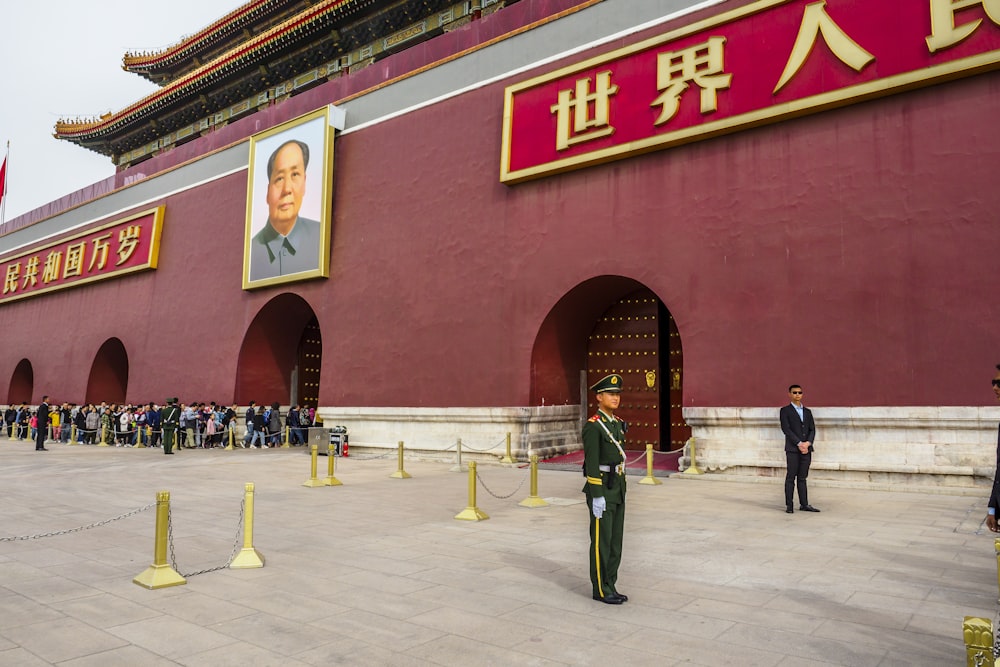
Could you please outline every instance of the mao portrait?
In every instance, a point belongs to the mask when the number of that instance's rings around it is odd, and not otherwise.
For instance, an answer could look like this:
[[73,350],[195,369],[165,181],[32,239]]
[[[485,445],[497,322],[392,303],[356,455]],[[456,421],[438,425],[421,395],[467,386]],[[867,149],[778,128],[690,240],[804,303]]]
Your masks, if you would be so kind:
[[244,290],[329,275],[330,184],[332,180],[332,133],[327,120],[327,109],[322,109],[274,128],[251,138],[244,254]]

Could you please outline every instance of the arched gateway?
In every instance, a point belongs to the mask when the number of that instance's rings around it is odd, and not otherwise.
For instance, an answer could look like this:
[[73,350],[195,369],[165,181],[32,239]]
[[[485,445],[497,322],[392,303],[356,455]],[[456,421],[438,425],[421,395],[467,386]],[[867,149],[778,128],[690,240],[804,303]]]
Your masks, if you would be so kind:
[[629,449],[641,450],[651,443],[656,451],[668,451],[680,448],[691,434],[681,415],[684,370],[679,332],[667,308],[651,290],[635,280],[619,276],[602,276],[584,282],[569,292],[553,307],[539,329],[532,355],[532,381],[531,400],[534,405],[578,404],[586,400],[586,414],[592,414],[596,407],[586,388],[609,373],[621,373],[625,384],[619,415],[630,424],[627,443]]
[[23,402],[31,402],[34,383],[34,376],[32,364],[28,359],[21,359],[18,363],[11,377],[8,390],[7,403],[11,404]]
[[235,400],[242,405],[254,400],[262,404],[276,401],[282,404],[299,404],[316,408],[319,393],[322,347],[322,336],[316,315],[310,305],[298,295],[287,293],[275,297],[262,307],[246,332],[240,351],[235,390]]
[[117,338],[110,338],[103,343],[94,358],[88,380],[85,400],[90,403],[98,403],[105,401],[112,403],[122,403],[126,400],[129,371],[128,355],[122,342]]

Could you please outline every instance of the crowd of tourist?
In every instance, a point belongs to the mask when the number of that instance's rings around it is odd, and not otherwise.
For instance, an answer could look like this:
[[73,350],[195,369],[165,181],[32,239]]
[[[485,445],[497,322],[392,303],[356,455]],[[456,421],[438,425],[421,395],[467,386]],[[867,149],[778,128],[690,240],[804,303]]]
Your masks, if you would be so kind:
[[[39,427],[47,429],[47,439],[64,443],[94,444],[103,443],[120,447],[162,447],[162,406],[155,403],[136,405],[103,402],[99,405],[63,403],[59,406],[50,406],[47,424],[38,424],[38,412],[26,403],[2,408],[2,434],[11,439],[35,441]],[[253,400],[244,411],[235,404],[229,407],[212,402],[208,404],[197,402],[180,405],[180,421],[177,433],[179,446],[187,449],[225,447],[232,441],[235,446],[260,448],[280,446],[287,438],[291,445],[307,444],[308,430],[315,422],[315,408],[294,405],[283,416],[279,402],[273,402],[270,407],[258,406]]]

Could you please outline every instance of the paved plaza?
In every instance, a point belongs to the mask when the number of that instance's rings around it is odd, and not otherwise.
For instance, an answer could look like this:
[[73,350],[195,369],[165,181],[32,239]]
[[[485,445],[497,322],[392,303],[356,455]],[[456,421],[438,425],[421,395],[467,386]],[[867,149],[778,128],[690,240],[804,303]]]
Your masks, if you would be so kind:
[[340,487],[308,488],[309,458],[303,450],[186,450],[170,458],[149,450],[47,444],[49,452],[34,452],[32,443],[0,439],[0,536],[36,535],[94,524],[152,504],[159,489],[171,492],[172,534],[177,566],[182,574],[224,565],[237,542],[244,483],[256,483],[254,545],[267,561],[262,569],[224,569],[189,577],[185,585],[151,591],[131,583],[153,560],[155,508],[84,530],[28,540],[0,541],[0,665],[188,666],[263,665],[775,665],[964,665],[963,615],[996,616],[998,591],[993,537],[980,526],[987,496],[875,491],[812,484],[809,500],[823,512],[786,514],[779,482],[745,483],[673,476],[657,487],[630,482],[624,556],[618,588],[631,599],[620,607],[591,601],[587,569],[587,522],[580,471],[540,470],[538,494],[552,504],[534,510],[517,505],[528,495],[527,469],[480,463],[477,504],[491,519],[472,523],[453,519],[468,503],[468,475],[450,471],[452,463],[406,461],[412,479],[390,479],[397,457],[372,458],[367,453],[336,460]]

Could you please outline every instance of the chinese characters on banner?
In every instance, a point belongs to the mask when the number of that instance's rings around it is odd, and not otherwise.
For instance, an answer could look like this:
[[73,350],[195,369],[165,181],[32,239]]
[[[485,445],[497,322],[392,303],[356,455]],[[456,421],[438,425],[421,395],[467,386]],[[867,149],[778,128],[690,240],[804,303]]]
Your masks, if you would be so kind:
[[143,270],[156,268],[164,207],[160,206],[72,237],[7,258],[0,259],[0,278],[2,285],[0,304],[45,293]]
[[1000,67],[1000,0],[764,0],[506,88],[500,181],[511,183],[672,146],[894,93]]

